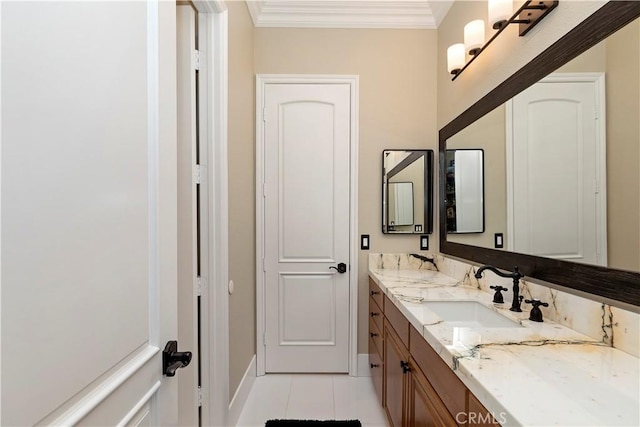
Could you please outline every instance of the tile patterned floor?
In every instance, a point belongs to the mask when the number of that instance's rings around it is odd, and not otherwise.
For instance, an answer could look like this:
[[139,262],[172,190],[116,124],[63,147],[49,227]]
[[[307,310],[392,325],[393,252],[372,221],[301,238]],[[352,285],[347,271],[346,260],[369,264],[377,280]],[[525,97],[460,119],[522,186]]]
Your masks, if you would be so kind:
[[344,375],[271,374],[257,378],[241,414],[237,426],[263,426],[268,419],[359,419],[364,427],[388,427],[385,414],[379,402],[370,377],[351,377]]

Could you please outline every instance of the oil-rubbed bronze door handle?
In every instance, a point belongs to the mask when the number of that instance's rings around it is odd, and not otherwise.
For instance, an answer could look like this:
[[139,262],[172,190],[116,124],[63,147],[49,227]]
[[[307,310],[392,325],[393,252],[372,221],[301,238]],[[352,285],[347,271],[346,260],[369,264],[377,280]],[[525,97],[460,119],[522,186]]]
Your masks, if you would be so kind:
[[175,376],[177,369],[188,366],[192,357],[192,352],[188,351],[184,352],[177,352],[178,345],[177,341],[168,341],[163,352],[163,375],[171,377]]
[[334,266],[328,267],[331,269],[335,269],[338,273],[342,274],[346,272],[347,271],[347,267],[345,263],[339,263],[337,267],[337,268]]

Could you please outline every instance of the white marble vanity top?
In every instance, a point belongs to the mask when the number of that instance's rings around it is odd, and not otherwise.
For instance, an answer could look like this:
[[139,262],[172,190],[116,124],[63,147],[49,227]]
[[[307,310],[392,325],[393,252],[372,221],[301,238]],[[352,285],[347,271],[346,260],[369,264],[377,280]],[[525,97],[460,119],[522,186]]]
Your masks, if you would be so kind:
[[[523,313],[509,312],[510,304],[492,304],[492,294],[462,284],[455,279],[436,271],[428,270],[396,270],[369,268],[369,275],[486,408],[504,425],[545,426],[640,426],[640,359],[559,324],[548,321],[537,323],[528,320],[530,306],[523,304]],[[507,328],[453,328],[421,303],[439,300],[468,300],[477,301],[520,323],[523,327]]]

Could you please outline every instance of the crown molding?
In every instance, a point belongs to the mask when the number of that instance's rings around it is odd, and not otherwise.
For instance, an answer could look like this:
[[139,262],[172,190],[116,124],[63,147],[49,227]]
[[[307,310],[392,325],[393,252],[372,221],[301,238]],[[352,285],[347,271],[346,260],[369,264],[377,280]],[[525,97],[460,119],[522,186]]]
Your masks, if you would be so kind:
[[247,0],[246,3],[255,27],[335,28],[375,28],[436,29],[452,5],[453,0],[438,1],[416,0],[361,0],[357,1],[327,0],[323,1],[309,0]]

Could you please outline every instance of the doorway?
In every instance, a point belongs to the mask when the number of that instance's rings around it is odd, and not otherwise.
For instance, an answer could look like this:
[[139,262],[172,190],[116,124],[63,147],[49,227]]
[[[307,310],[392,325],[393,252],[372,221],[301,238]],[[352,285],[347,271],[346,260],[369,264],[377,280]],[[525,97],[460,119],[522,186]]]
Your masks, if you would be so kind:
[[357,371],[357,253],[356,249],[357,215],[357,76],[306,76],[258,75],[257,80],[256,178],[257,242],[257,371],[259,376],[269,372],[342,372],[354,375]]

